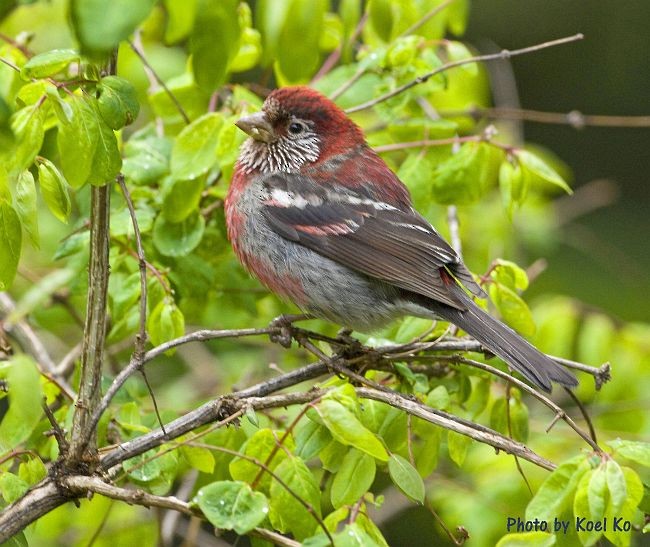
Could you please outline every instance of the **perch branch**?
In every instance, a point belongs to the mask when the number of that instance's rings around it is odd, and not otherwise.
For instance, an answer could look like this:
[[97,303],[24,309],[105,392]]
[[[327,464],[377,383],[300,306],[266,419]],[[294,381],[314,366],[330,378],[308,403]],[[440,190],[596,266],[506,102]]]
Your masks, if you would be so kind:
[[350,108],[345,111],[348,114],[367,109],[398,95],[411,88],[427,81],[432,77],[447,70],[470,63],[508,59],[514,56],[526,54],[580,40],[585,37],[579,32],[578,34],[554,40],[515,50],[503,50],[497,53],[476,56],[451,62],[443,65],[398,87],[392,91],[364,103]]

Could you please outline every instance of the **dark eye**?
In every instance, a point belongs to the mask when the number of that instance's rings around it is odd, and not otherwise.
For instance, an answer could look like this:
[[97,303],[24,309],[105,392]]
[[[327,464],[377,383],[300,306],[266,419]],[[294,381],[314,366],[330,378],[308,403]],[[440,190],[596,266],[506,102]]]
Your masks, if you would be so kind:
[[306,129],[305,125],[299,122],[293,122],[288,126],[288,130],[292,135],[297,135],[301,133]]

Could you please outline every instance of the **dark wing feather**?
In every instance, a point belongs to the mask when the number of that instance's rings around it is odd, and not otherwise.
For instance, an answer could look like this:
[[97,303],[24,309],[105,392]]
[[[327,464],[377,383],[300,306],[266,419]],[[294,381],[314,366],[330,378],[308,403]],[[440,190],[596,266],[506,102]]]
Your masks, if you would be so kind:
[[466,305],[449,286],[449,276],[442,276],[439,269],[444,268],[461,282],[476,296],[485,295],[454,251],[431,226],[427,221],[412,209],[404,210],[385,204],[376,202],[347,188],[332,186],[329,192],[300,174],[271,175],[264,183],[266,197],[263,212],[273,230],[280,235],[350,268],[461,310],[466,309]]

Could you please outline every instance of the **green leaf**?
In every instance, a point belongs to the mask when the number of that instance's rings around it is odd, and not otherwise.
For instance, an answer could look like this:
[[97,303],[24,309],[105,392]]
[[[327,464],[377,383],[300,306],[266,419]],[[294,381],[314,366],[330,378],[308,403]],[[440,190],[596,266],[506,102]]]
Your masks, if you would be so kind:
[[137,184],[149,184],[157,181],[169,172],[169,163],[171,154],[172,140],[165,137],[159,137],[154,134],[149,134],[150,127],[146,127],[142,134],[138,133],[132,136],[124,146],[124,161],[122,170],[125,176]]
[[615,450],[616,454],[647,467],[650,467],[650,442],[633,441],[617,439],[615,440],[607,441],[607,443],[611,448]]
[[9,392],[9,407],[0,423],[0,452],[5,452],[13,449],[23,442],[28,439],[38,424],[42,415],[41,403],[42,399],[42,393],[39,373],[33,360],[22,353],[14,357],[9,362],[9,369],[6,376]]
[[333,480],[331,490],[331,502],[335,509],[346,505],[351,505],[357,502],[369,489],[374,481],[376,469],[375,459],[369,455],[354,448],[350,448],[343,458],[341,465]]
[[559,187],[569,194],[573,193],[571,189],[560,175],[537,155],[527,150],[519,150],[516,154],[516,158],[520,163],[524,174],[530,177],[530,184],[533,186],[546,183]]
[[503,204],[511,217],[515,206],[520,206],[524,201],[527,195],[530,181],[530,177],[525,176],[520,164],[518,162],[514,164],[507,157],[500,165],[498,177],[498,182],[502,197]]
[[451,402],[450,396],[448,391],[446,387],[442,385],[439,385],[429,392],[426,399],[426,404],[433,408],[444,410],[449,409]]
[[209,91],[213,91],[224,82],[231,62],[237,54],[241,30],[237,10],[238,0],[221,0],[217,2],[210,0],[198,0],[197,12],[199,15],[195,20],[190,43],[190,50],[192,54],[192,64],[195,80],[199,86]]
[[[244,455],[266,464],[269,469],[273,471],[282,461],[288,457],[287,451],[292,451],[294,447],[293,439],[289,436],[284,442],[285,449],[277,449],[277,444],[284,433],[272,431],[271,429],[265,428],[258,431],[244,443],[240,450]],[[233,479],[251,483],[256,478],[262,468],[255,463],[246,459],[237,457],[232,460],[229,465],[229,470]],[[271,479],[268,473],[263,473],[260,483],[260,490],[268,491]],[[268,462],[271,452],[275,452],[273,458]]]
[[382,40],[386,42],[390,41],[393,27],[393,16],[391,6],[391,0],[369,0],[367,9],[369,16],[369,21],[371,24],[373,29]]
[[[636,472],[630,468],[622,467],[621,470],[624,478],[626,495],[623,503],[618,511],[613,511],[613,503],[609,504],[606,512],[608,519],[613,523],[614,518],[618,518],[624,522],[625,520],[632,521],[636,519],[638,512],[638,508],[644,511],[643,507],[638,506],[644,497],[644,486]],[[617,529],[612,525],[605,532],[605,537],[618,547],[626,547],[630,545],[632,529],[628,531]],[[620,487],[616,486],[616,490],[620,492]]]
[[174,178],[178,180],[194,179],[206,173],[217,161],[216,151],[219,132],[223,124],[223,117],[217,113],[208,113],[197,119],[183,129],[175,140],[171,156],[171,172]]
[[29,170],[25,170],[18,175],[15,188],[15,208],[21,222],[23,228],[34,246],[38,248],[40,239],[39,237],[36,188],[33,176]]
[[382,461],[388,461],[388,454],[384,446],[374,433],[364,427],[357,417],[340,402],[330,399],[324,399],[316,407],[319,415],[335,440],[345,445],[352,446]]
[[0,245],[0,290],[5,290],[10,287],[16,274],[21,252],[22,240],[21,222],[18,214],[10,203],[2,200],[0,203],[0,241],[3,241]]
[[496,547],[551,547],[556,544],[557,539],[555,535],[538,531],[536,532],[532,532],[509,534],[503,537],[497,542]]
[[248,484],[237,481],[220,481],[209,484],[200,489],[193,501],[199,506],[208,520],[218,529],[233,530],[241,535],[245,534],[262,523],[268,514],[269,508],[266,496],[260,492],[254,492]]
[[137,93],[133,85],[126,79],[115,76],[108,76],[103,78],[97,88],[97,101],[99,112],[106,123],[112,130],[118,130],[134,122],[138,115],[140,107],[137,97]]
[[162,470],[162,465],[161,458],[157,457],[158,452],[155,448],[144,453],[129,459],[122,463],[122,467],[129,475],[133,479],[140,482],[149,483],[160,477]]
[[30,485],[34,485],[41,480],[47,475],[47,470],[43,462],[40,457],[30,457],[28,460],[20,464],[18,473],[19,477]]
[[59,118],[57,141],[60,157],[60,163],[63,173],[73,188],[80,188],[90,178],[94,158],[100,131],[98,122],[93,109],[84,98],[73,96],[68,103],[72,116],[63,111],[54,110]]
[[[0,491],[4,500],[8,503],[12,503],[22,497],[31,485],[13,473],[5,472],[0,472]],[[4,542],[2,546],[6,545]]]
[[153,0],[71,0],[69,10],[72,27],[84,53],[94,57],[106,57],[123,40],[129,37],[140,23],[146,18],[156,1]]
[[495,267],[493,271],[492,276],[497,282],[501,283],[511,289],[516,290],[524,290],[528,288],[528,277],[525,270],[513,262],[502,259],[497,259],[495,262]]
[[256,27],[260,30],[262,37],[262,64],[266,66],[277,58],[276,57],[281,32],[284,26],[285,20],[289,17],[292,0],[258,0],[255,13],[256,18]]
[[62,222],[67,223],[71,212],[71,203],[68,191],[68,186],[67,182],[54,164],[47,159],[43,158],[38,165],[38,169],[39,183],[41,194],[49,210],[56,218]]
[[587,521],[602,521],[605,509],[606,483],[604,469],[598,468],[590,470],[582,477],[577,486],[573,504],[573,512],[576,519],[576,527],[578,536],[582,545],[593,545],[602,535],[602,530],[589,530],[585,529],[579,530],[578,527],[583,527]]
[[496,185],[500,163],[503,157],[503,152],[488,143],[480,142],[469,142],[462,145],[459,150],[435,169],[432,176],[434,200],[442,204],[469,204],[477,201],[491,188]]
[[164,39],[166,44],[171,45],[176,43],[186,38],[192,30],[194,23],[197,7],[197,0],[163,0],[164,7],[168,15]]
[[112,129],[108,126],[99,113],[99,109],[95,102],[93,105],[94,114],[97,121],[98,133],[96,146],[92,161],[92,167],[87,182],[96,186],[102,186],[114,181],[122,166],[122,160],[115,134]]
[[461,467],[464,462],[468,448],[471,442],[471,438],[452,431],[448,431],[447,438],[447,445],[450,458],[460,467]]
[[605,470],[607,489],[609,493],[609,498],[607,506],[607,510],[608,514],[617,515],[622,507],[627,497],[626,481],[622,470],[618,463],[611,459],[606,462]]
[[202,176],[201,178],[186,180],[182,179],[178,180],[172,180],[170,185],[166,186],[164,192],[162,212],[166,220],[172,223],[182,222],[193,212],[197,212],[202,193],[205,187],[205,180]]
[[272,525],[282,533],[291,532],[299,541],[312,535],[318,524],[315,518],[303,504],[294,495],[290,494],[288,488],[304,502],[308,504],[317,515],[321,516],[321,494],[318,484],[310,470],[300,458],[294,457],[289,457],[280,462],[274,470],[274,474],[285,484],[283,485],[273,477],[270,488],[270,520]]
[[167,297],[158,303],[149,316],[147,322],[147,330],[152,343],[158,345],[183,335],[185,328],[184,316],[170,297]]
[[422,479],[417,471],[410,462],[403,457],[397,454],[392,454],[388,462],[388,468],[390,476],[394,484],[408,497],[412,500],[422,504],[425,497],[425,487]]
[[154,223],[153,234],[153,243],[160,253],[166,256],[175,257],[179,257],[187,255],[198,246],[202,239],[205,227],[205,219],[197,212],[195,212],[179,223],[172,223],[167,221],[163,215],[159,215]]
[[62,71],[71,64],[80,60],[79,53],[71,49],[54,49],[31,57],[23,66],[21,70],[21,74],[25,79],[36,78],[42,78],[56,74]]
[[15,145],[9,163],[8,171],[22,171],[31,166],[42,145],[44,136],[44,127],[42,111],[37,103],[17,111],[11,118],[10,122],[12,130],[15,136]]
[[210,474],[214,471],[215,463],[215,459],[212,453],[208,448],[195,446],[188,446],[184,445],[179,448],[181,453],[191,467],[201,472]]
[[316,456],[332,441],[332,437],[327,428],[309,419],[302,421],[295,434],[296,448],[296,455],[306,461]]
[[317,68],[320,59],[319,42],[328,5],[328,0],[292,0],[290,7],[290,16],[285,19],[279,39],[277,55],[277,67],[282,77],[286,82],[297,83],[305,83]]
[[511,289],[500,283],[495,283],[489,284],[488,291],[491,299],[495,305],[504,321],[510,326],[524,336],[529,337],[535,335],[536,327],[530,309],[523,299],[515,292]]
[[551,521],[569,507],[578,483],[584,475],[590,468],[589,462],[585,456],[581,455],[559,465],[546,479],[528,505],[525,514],[525,520],[532,520],[537,519],[547,521]]
[[508,399],[501,397],[494,402],[491,410],[490,423],[490,427],[506,435],[512,435],[512,438],[521,442],[526,442],[529,434],[528,410],[525,404],[518,398],[514,397],[510,397],[509,401],[510,425],[510,432],[508,426]]

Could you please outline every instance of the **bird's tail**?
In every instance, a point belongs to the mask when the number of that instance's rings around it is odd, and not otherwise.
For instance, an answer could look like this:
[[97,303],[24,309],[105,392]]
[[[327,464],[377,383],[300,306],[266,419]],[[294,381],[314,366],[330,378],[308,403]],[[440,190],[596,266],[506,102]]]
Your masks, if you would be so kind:
[[489,315],[473,302],[460,286],[456,285],[455,296],[464,303],[467,309],[463,311],[443,304],[434,304],[434,312],[462,329],[479,341],[483,346],[502,359],[515,370],[522,374],[526,379],[547,392],[551,391],[551,381],[570,388],[577,386],[578,382],[573,374],[553,361],[529,343],[513,330],[498,320]]

